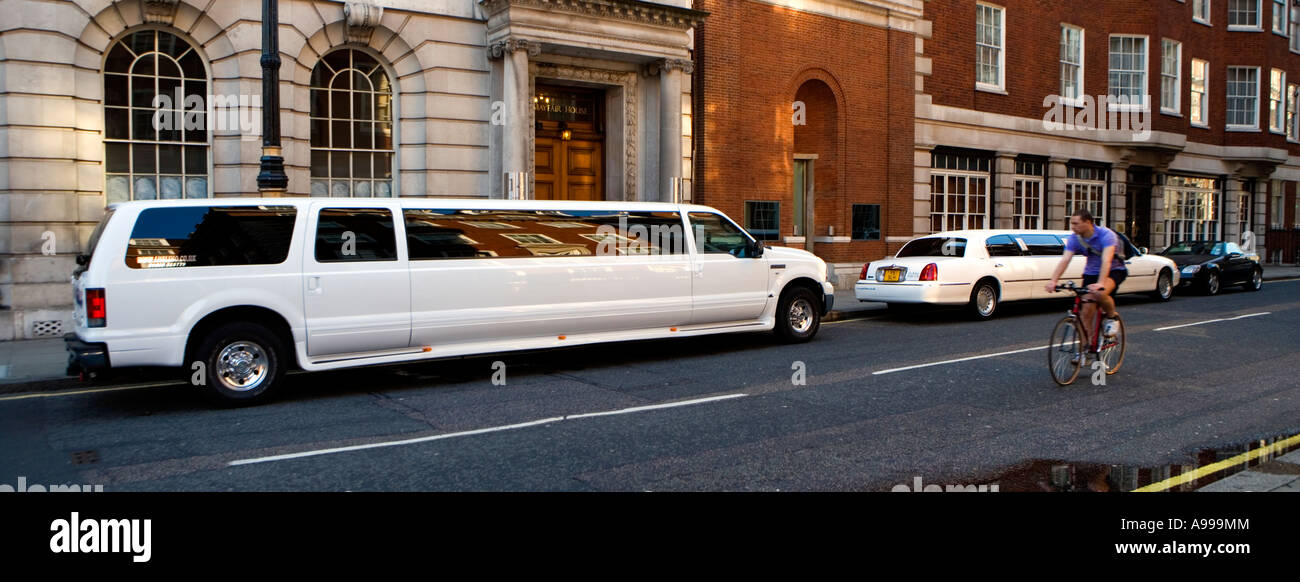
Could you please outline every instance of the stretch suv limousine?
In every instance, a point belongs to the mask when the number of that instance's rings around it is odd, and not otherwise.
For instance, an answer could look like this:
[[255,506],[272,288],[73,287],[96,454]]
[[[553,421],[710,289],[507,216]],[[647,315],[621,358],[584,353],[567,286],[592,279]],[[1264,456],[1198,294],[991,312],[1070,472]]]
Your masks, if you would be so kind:
[[95,374],[110,368],[133,366],[182,366],[209,395],[225,401],[249,402],[266,398],[287,368],[318,370],[600,342],[767,330],[792,343],[811,340],[834,301],[825,263],[810,253],[789,248],[767,248],[719,211],[705,206],[659,203],[514,201],[498,200],[281,198],[147,201],[110,205],[73,277],[76,332],[67,336],[70,374]]

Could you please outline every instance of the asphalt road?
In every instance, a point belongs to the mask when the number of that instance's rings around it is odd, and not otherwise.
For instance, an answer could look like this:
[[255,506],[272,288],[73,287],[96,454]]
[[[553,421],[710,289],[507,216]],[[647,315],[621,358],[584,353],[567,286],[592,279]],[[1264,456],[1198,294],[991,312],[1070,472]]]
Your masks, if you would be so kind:
[[[1186,462],[1199,450],[1300,431],[1300,281],[1272,281],[1258,294],[1231,289],[1216,297],[1180,295],[1167,304],[1132,295],[1119,299],[1130,341],[1123,368],[1103,385],[1093,385],[1086,370],[1072,387],[1057,387],[1047,374],[1045,345],[1068,300],[1010,304],[991,322],[973,322],[950,310],[828,323],[814,342],[787,347],[761,334],[625,343],[395,367],[293,375],[280,399],[265,406],[238,409],[214,409],[184,385],[58,395],[0,397],[0,482],[103,484],[108,491],[677,490],[888,490],[896,484],[986,482],[1014,466],[1041,459],[1138,466]],[[492,383],[494,361],[505,363],[505,386]]]

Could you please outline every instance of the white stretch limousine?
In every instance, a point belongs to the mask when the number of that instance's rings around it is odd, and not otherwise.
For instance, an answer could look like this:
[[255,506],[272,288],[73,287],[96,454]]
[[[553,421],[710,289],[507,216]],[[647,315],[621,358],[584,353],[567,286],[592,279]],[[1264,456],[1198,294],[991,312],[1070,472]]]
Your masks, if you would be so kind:
[[810,253],[788,248],[766,248],[715,208],[663,203],[563,202],[445,199],[233,199],[134,202],[110,205],[73,277],[76,332],[68,335],[69,373],[95,373],[113,366],[183,366],[209,394],[233,402],[264,398],[287,367],[311,371],[465,355],[591,343],[771,329],[787,342],[811,340],[834,299],[825,263]]
[[[939,233],[911,240],[895,256],[865,264],[855,288],[855,297],[861,301],[887,302],[891,308],[914,304],[967,305],[974,318],[992,318],[1000,302],[1062,296],[1044,290],[1064,254],[1065,240],[1074,235],[1070,231],[1020,230],[963,230]],[[1171,260],[1161,256],[1147,254],[1134,246],[1120,233],[1128,276],[1119,288],[1120,294],[1145,292],[1160,300],[1168,300],[1179,281],[1179,270]],[[1085,255],[1075,254],[1060,281],[1072,281],[1081,286]]]

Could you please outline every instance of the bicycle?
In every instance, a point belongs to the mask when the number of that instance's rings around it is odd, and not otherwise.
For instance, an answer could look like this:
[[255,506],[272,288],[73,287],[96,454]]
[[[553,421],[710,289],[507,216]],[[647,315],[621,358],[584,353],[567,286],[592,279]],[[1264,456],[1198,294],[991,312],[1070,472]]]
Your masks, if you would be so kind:
[[[1081,308],[1085,297],[1090,291],[1085,287],[1078,287],[1072,282],[1054,287],[1058,291],[1066,290],[1075,292],[1074,304],[1068,315],[1057,323],[1052,333],[1051,343],[1048,347],[1048,366],[1053,379],[1058,385],[1065,386],[1074,382],[1088,359],[1102,362],[1108,376],[1115,374],[1122,366],[1126,348],[1124,322],[1116,313],[1117,331],[1115,337],[1105,338],[1102,332],[1090,338],[1081,316]],[[1094,329],[1101,330],[1104,315],[1098,306]],[[1084,345],[1090,346],[1088,350],[1084,351]]]

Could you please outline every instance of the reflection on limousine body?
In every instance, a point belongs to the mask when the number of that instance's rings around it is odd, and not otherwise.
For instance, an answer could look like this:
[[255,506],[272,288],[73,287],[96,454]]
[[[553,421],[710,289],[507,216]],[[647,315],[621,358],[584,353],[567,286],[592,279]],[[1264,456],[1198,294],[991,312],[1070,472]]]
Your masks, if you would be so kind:
[[412,199],[313,199],[152,201],[114,204],[92,237],[91,251],[74,277],[77,331],[69,340],[70,372],[95,372],[119,366],[177,366],[204,361],[212,380],[204,386],[210,394],[232,402],[261,399],[288,366],[314,370],[576,344],[771,329],[786,341],[808,341],[834,300],[823,261],[801,250],[765,247],[719,211],[703,206],[651,203]]

